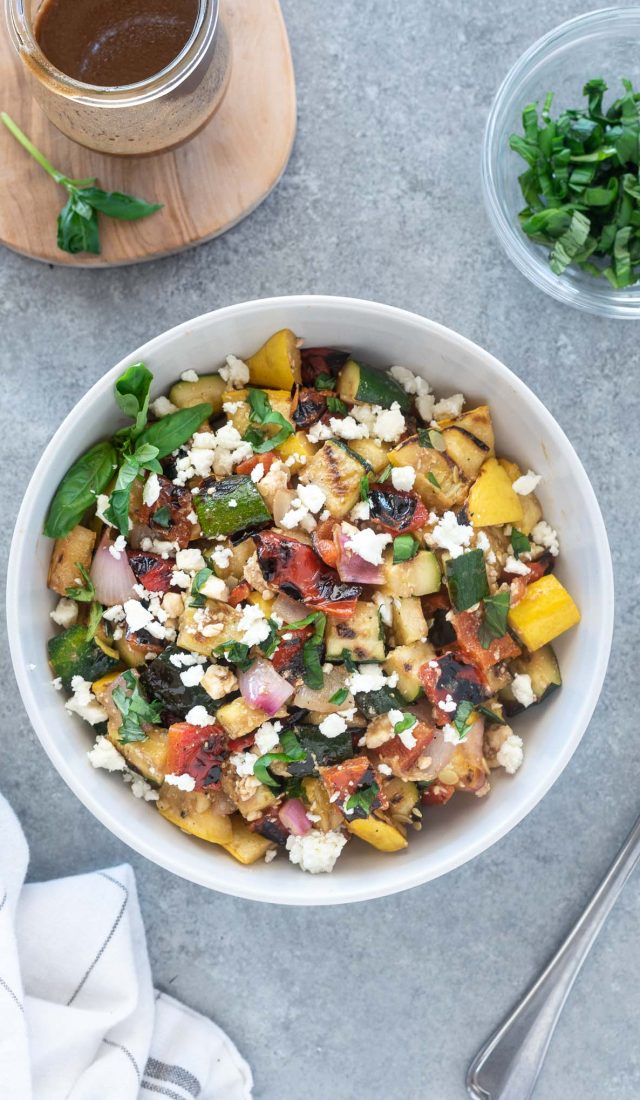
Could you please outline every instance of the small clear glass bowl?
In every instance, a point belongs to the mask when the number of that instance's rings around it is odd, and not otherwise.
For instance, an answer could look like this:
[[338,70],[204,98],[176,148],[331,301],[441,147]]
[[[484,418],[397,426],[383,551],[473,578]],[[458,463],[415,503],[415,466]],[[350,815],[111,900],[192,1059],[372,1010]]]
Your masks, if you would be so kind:
[[627,78],[640,88],[640,7],[615,7],[585,14],[565,22],[541,38],[524,53],[509,72],[498,91],[486,125],[482,154],[482,183],[485,202],[490,220],[502,246],[516,267],[536,286],[558,300],[581,310],[607,317],[640,319],[640,284],[617,290],[606,280],[570,267],[559,277],[550,270],[547,249],[530,241],[519,227],[518,213],[525,205],[517,178],[525,169],[525,162],[509,148],[510,133],[522,133],[521,116],[525,105],[537,100],[541,105],[547,92],[554,92],[552,113],[585,103],[581,88],[590,79],[603,78],[609,86],[604,105],[622,93],[621,79]]

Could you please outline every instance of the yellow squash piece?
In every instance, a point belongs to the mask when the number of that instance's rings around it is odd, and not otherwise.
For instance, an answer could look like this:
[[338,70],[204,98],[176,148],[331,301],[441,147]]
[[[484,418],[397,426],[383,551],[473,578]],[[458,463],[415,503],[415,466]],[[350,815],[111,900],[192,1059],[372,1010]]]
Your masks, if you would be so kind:
[[93,692],[97,697],[116,679],[122,674],[118,671],[109,673],[92,683],[91,687]]
[[273,334],[257,352],[246,360],[250,373],[250,383],[255,386],[263,387],[265,386],[290,391],[295,382],[301,382],[301,358],[296,335],[290,329],[284,329]]
[[548,574],[529,585],[522,600],[509,611],[507,622],[530,652],[537,650],[575,625],[580,621],[581,615],[575,603],[567,591],[554,575]]
[[471,410],[463,415],[448,422],[441,427],[447,453],[456,463],[468,479],[474,480],[485,460],[495,454],[495,441],[490,411],[487,405],[483,405]]
[[319,449],[319,444],[315,444],[309,441],[305,432],[299,431],[293,434],[274,450],[283,462],[292,457],[296,460],[290,467],[292,473],[295,474],[299,473]]
[[380,851],[391,852],[398,851],[408,846],[406,838],[399,828],[377,817],[371,816],[363,819],[355,819],[347,824],[348,830]]
[[485,461],[476,480],[470,489],[467,508],[471,524],[475,527],[502,525],[510,523],[519,527],[523,518],[523,511],[520,497],[513,491],[511,480],[506,471],[497,459],[491,457]]
[[267,619],[271,616],[273,609],[273,600],[266,600],[262,594],[253,590],[247,599],[247,602],[259,607]]
[[77,524],[66,536],[55,541],[50,563],[48,577],[48,587],[61,596],[66,596],[68,587],[84,587],[84,582],[77,565],[82,565],[88,572],[91,568],[93,547],[96,539],[96,532]]
[[409,466],[414,468],[416,472],[414,488],[429,509],[435,508],[438,512],[458,507],[463,503],[467,494],[468,483],[462,472],[450,456],[433,448],[422,447],[416,437],[411,437],[389,452],[388,459],[391,466]]
[[[519,498],[521,504],[523,515],[522,521],[518,526],[522,533],[528,536],[542,517],[542,509],[537,497],[533,492]],[[506,471],[512,484],[522,475],[522,471],[517,464],[506,459],[499,459],[500,463]]]
[[267,850],[274,845],[268,839],[255,832],[251,831],[240,817],[234,815],[232,819],[226,818],[231,824],[231,837],[223,846],[236,860],[245,865],[251,864],[264,857]]
[[[216,813],[210,805],[206,805],[206,797],[199,792],[185,792],[167,784],[163,784],[160,790],[160,795],[156,805],[159,813],[169,821],[186,832],[210,843],[226,845],[232,842],[234,836],[230,817]],[[201,804],[204,808],[200,809]]]
[[[239,407],[233,413],[227,413],[230,422],[242,436],[249,426],[251,415],[251,410],[248,400],[249,390],[227,390],[223,395],[223,402],[235,405],[239,403]],[[275,389],[264,389],[272,410],[278,413],[291,424],[291,396],[289,390]],[[266,424],[261,428],[267,435],[272,436],[282,429],[280,424]]]

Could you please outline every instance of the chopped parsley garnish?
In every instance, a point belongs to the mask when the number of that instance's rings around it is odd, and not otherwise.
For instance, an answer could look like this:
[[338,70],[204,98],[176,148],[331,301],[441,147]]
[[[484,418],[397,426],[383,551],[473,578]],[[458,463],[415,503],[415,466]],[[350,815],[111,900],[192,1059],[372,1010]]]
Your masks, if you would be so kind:
[[[273,410],[268,395],[264,390],[251,388],[248,394],[248,402],[251,410],[250,419],[250,425],[243,438],[251,444],[255,453],[265,453],[272,450],[281,444],[293,434],[294,428],[281,413]],[[258,430],[256,425],[264,427],[270,424],[277,425],[280,429],[274,436],[267,436],[265,432]]]
[[340,688],[330,697],[329,702],[330,702],[338,706],[342,705],[348,697],[349,692],[347,688]]
[[531,551],[531,543],[528,537],[525,535],[515,527],[513,526],[510,538],[511,545],[515,556],[518,558],[520,554]]
[[507,628],[507,620],[510,603],[510,591],[505,591],[483,598],[482,603],[484,610],[484,619],[478,631],[478,636],[483,648],[488,649],[493,640],[501,638],[505,635]]
[[160,722],[162,704],[157,701],[149,702],[141,693],[136,676],[130,668],[122,674],[122,679],[129,690],[125,691],[121,685],[117,685],[112,692],[112,698],[122,717],[122,722],[117,735],[120,743],[125,744],[146,740],[148,736],[142,728],[142,723],[154,725]]
[[395,564],[408,561],[414,558],[418,552],[419,548],[419,544],[410,534],[406,534],[395,537],[393,541],[393,563]]
[[315,387],[319,390],[331,390],[335,389],[336,381],[332,376],[325,374],[321,374],[316,377]]
[[605,277],[616,290],[632,285],[640,279],[640,185],[638,181],[640,162],[640,124],[639,95],[628,80],[622,80],[624,94],[604,109],[603,98],[608,85],[601,79],[593,79],[584,84],[583,93],[587,102],[581,107],[564,109],[554,120],[551,116],[553,93],[547,93],[539,117],[537,101],[526,106],[522,116],[523,134],[512,134],[509,140],[510,147],[526,161],[527,168],[518,178],[526,206],[519,215],[521,229],[532,241],[549,248],[549,265],[555,274],[560,275],[571,265],[594,276]]
[[374,782],[368,787],[358,790],[347,799],[344,807],[345,813],[350,814],[360,810],[365,816],[370,816],[374,804],[379,793],[379,788],[378,784]]
[[403,718],[394,725],[394,734],[398,735],[405,731],[413,728],[417,723],[415,716],[409,713],[403,713]]
[[470,702],[466,700],[458,704],[453,720],[453,724],[459,735],[460,740],[464,740],[473,723],[472,717],[474,709],[474,705]]
[[442,488],[441,487],[440,483],[434,474],[430,470],[427,474],[427,479],[432,485],[438,489]]
[[192,582],[191,591],[192,598],[190,606],[195,607],[201,607],[205,606],[205,598],[201,592],[202,588],[213,574],[213,571],[209,568],[201,568],[195,575]]
[[434,449],[440,452],[445,451],[445,442],[442,434],[438,429],[428,428],[419,428],[417,432],[419,445],[426,449]]
[[286,730],[278,735],[283,752],[271,752],[260,757],[254,764],[253,773],[264,785],[271,787],[280,787],[280,781],[271,775],[269,769],[272,764],[279,761],[285,764],[300,762],[306,759],[308,753],[301,745],[293,731]]
[[217,646],[213,650],[214,655],[234,665],[241,671],[246,671],[252,663],[252,658],[248,656],[250,647],[244,643],[228,641]]
[[342,414],[347,412],[347,406],[340,398],[333,396],[329,396],[327,399],[327,409],[332,413]]
[[369,476],[365,474],[360,480],[360,500],[363,502],[369,502]]
[[314,690],[320,690],[324,684],[324,675],[322,667],[321,658],[326,622],[326,615],[322,612],[314,612],[301,620],[288,624],[287,630],[293,630],[312,625],[314,629],[313,635],[304,643],[303,652],[304,682],[307,686]]

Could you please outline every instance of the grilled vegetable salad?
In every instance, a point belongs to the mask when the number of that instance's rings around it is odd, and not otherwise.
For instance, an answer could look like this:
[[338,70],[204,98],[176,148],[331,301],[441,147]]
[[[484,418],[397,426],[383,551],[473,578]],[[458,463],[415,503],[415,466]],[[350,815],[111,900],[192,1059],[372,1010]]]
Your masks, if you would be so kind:
[[492,768],[515,773],[523,760],[522,740],[508,724],[519,712],[546,699],[562,683],[551,640],[580,621],[579,611],[553,572],[559,551],[557,533],[545,522],[535,491],[540,477],[497,455],[489,407],[466,409],[461,393],[437,400],[426,381],[402,366],[379,372],[346,351],[305,347],[290,330],[281,330],[245,362],[230,354],[218,372],[200,376],[187,369],[168,394],[150,403],[151,374],[142,363],[130,367],[115,384],[115,396],[127,424],[75,461],[56,492],[44,529],[54,542],[48,584],[61,598],[51,617],[62,629],[47,645],[55,686],[69,693],[65,706],[97,728],[90,764],[117,772],[167,820],[248,864],[283,853],[307,872],[330,871],[352,836],[388,853],[406,848],[408,831],[458,792],[486,795]]

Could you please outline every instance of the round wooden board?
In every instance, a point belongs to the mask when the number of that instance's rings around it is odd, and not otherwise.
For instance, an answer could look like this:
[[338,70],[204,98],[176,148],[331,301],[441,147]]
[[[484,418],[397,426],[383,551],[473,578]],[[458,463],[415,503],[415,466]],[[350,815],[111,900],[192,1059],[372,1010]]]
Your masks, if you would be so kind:
[[222,8],[233,49],[232,71],[226,96],[215,117],[190,142],[166,154],[136,159],[105,156],[81,147],[62,135],[49,121],[29,94],[27,81],[6,30],[0,36],[0,83],[3,107],[57,168],[74,178],[96,177],[104,189],[124,191],[165,205],[161,211],[139,222],[124,222],[100,216],[101,256],[71,255],[56,248],[56,220],[66,196],[0,124],[0,241],[15,251],[44,262],[68,266],[103,267],[135,263],[169,255],[211,239],[238,223],[263,201],[280,179],[290,156],[296,130],[296,98],[293,68],[286,28],[278,0],[223,0]]

